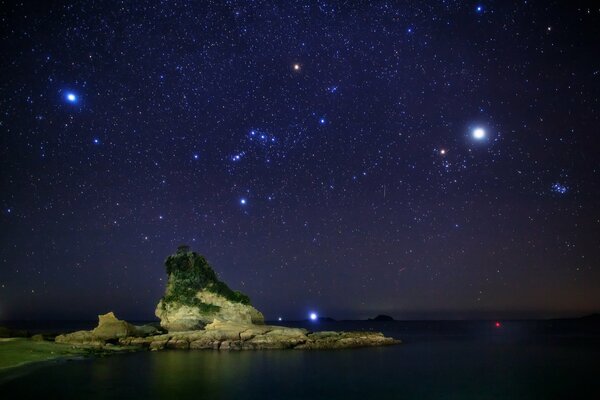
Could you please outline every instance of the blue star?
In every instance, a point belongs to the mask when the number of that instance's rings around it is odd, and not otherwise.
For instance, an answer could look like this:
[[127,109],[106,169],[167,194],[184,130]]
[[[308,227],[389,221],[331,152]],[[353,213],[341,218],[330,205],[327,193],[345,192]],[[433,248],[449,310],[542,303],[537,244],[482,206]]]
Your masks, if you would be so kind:
[[476,8],[476,12],[478,13],[482,13],[484,11],[484,7],[481,5],[477,5]]
[[247,203],[247,199],[245,198],[241,198],[240,200],[240,204],[242,205],[246,205]]
[[94,138],[93,140],[93,144],[97,145],[100,144],[100,140],[98,138]]
[[78,96],[73,92],[66,92],[64,96],[68,103],[76,104],[78,101]]
[[196,160],[200,159],[199,158],[199,154],[193,154],[193,158]]
[[478,128],[473,129],[472,133],[472,137],[477,140],[483,140],[486,138],[487,134],[484,128],[480,127],[476,127]]
[[319,124],[321,125],[325,125],[327,122],[327,120],[323,117],[322,116],[319,120]]

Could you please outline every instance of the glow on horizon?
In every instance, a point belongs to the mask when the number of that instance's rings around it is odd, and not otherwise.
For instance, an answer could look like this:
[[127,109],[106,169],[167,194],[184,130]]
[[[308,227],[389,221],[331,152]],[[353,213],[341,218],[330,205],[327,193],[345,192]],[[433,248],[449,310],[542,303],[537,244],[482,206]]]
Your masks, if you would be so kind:
[[310,318],[310,320],[315,321],[317,320],[318,316],[315,312],[311,312],[309,316]]

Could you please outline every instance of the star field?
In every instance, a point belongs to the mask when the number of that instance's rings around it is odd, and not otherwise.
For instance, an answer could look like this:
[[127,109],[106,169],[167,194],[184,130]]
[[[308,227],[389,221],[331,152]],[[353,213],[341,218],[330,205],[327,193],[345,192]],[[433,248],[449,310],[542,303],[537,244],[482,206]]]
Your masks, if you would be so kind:
[[525,1],[515,2],[374,2],[367,4],[316,1],[124,2],[49,2],[45,4],[2,3],[0,17],[3,28],[0,90],[1,174],[0,319],[34,317],[89,318],[109,309],[126,318],[150,318],[165,286],[164,258],[183,242],[205,255],[229,286],[247,293],[267,318],[305,318],[310,312],[342,318],[363,318],[386,312],[398,318],[571,315],[600,309],[599,65],[600,9],[594,3]]

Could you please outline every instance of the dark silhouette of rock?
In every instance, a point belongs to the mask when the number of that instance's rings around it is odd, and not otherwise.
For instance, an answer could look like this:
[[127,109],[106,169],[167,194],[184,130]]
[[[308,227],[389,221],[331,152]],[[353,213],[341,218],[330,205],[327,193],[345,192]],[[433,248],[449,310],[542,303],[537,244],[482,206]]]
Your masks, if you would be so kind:
[[371,319],[368,320],[370,321],[394,321],[394,320],[391,316],[385,315],[377,315],[375,318]]

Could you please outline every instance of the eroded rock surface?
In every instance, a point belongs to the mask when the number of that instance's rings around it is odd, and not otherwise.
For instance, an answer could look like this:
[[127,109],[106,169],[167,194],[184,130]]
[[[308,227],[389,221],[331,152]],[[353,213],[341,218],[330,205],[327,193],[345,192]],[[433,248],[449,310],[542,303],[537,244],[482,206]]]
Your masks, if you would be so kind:
[[202,329],[206,325],[216,321],[247,324],[264,324],[264,317],[257,309],[248,304],[244,304],[230,301],[219,295],[206,290],[201,290],[196,293],[195,297],[204,304],[212,305],[219,308],[214,311],[208,312],[201,308],[193,305],[186,305],[179,302],[166,302],[160,301],[155,311],[155,315],[161,320],[161,326],[171,332]]
[[58,343],[82,344],[94,347],[102,347],[108,344],[114,344],[118,343],[119,339],[136,337],[140,337],[157,334],[159,330],[149,325],[140,326],[136,326],[122,320],[117,319],[113,312],[98,316],[99,322],[97,327],[90,331],[79,331],[67,334],[57,336],[54,340]]
[[155,314],[161,321],[161,326],[170,332],[197,330],[215,321],[248,324],[264,324],[263,314],[251,305],[249,297],[242,293],[231,289],[223,282],[219,280],[215,272],[203,256],[189,250],[188,246],[180,246],[176,253],[167,257],[165,264],[168,280],[165,294],[161,299],[156,307]]
[[[198,350],[202,349],[223,350],[299,349],[313,350],[324,349],[336,349],[390,345],[400,343],[400,341],[384,336],[380,333],[366,332],[319,332],[311,333],[305,329],[276,326],[245,324],[216,321],[205,326],[204,330],[181,331],[143,337],[130,336],[118,338],[118,344],[125,346],[137,346],[151,350],[175,349],[182,350]],[[101,340],[90,331],[82,331],[57,337],[58,342],[87,346],[101,347],[110,342]]]

